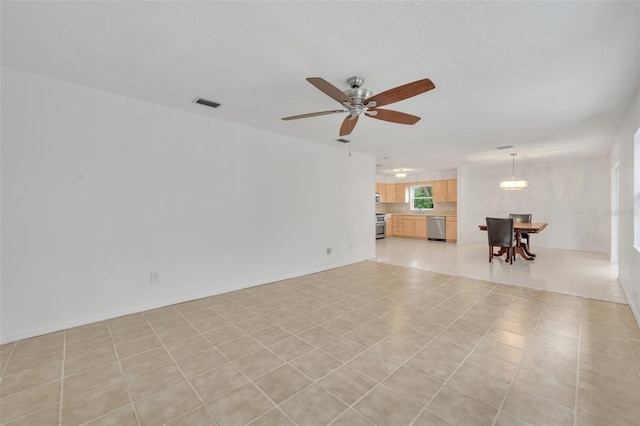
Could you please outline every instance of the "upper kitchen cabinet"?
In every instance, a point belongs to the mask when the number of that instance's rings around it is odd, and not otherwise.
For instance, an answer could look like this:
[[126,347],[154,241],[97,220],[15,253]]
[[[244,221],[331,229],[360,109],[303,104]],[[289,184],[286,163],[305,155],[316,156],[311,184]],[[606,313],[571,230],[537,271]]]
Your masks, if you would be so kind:
[[376,183],[376,192],[380,195],[379,203],[402,203],[406,202],[406,197],[405,192],[406,188],[406,184],[394,184]]
[[396,199],[396,194],[395,189],[396,185],[394,184],[386,184],[386,197],[385,202],[388,203],[393,203],[397,202]]
[[433,181],[433,201],[438,202],[457,202],[457,180],[452,180]]
[[407,185],[404,183],[396,183],[395,186],[395,202],[398,203],[405,203],[406,201],[406,189]]

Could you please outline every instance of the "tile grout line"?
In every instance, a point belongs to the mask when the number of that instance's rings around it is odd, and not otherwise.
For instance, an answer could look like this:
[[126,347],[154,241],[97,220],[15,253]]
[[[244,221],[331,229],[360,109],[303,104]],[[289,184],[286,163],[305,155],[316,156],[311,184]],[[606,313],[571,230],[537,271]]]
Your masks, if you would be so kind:
[[[508,306],[503,311],[499,317],[494,320],[487,331],[454,370],[443,382],[442,384],[433,396],[425,403],[423,408],[418,413],[411,422],[410,425],[413,425],[420,417],[420,415],[426,411],[431,413],[427,407],[432,403],[442,390],[470,356],[484,340],[491,330],[500,319],[508,307],[522,290],[521,290],[516,294],[514,294]],[[471,307],[457,318],[456,321],[483,299],[496,288],[498,284],[496,285]],[[478,399],[462,391],[460,392],[475,400]],[[498,408],[494,419],[494,423],[500,412]],[[444,330],[437,335],[434,339],[444,332]],[[436,417],[440,418],[437,414]]]
[[[355,359],[368,350],[370,350],[373,345],[371,345],[362,352],[358,354],[344,362],[337,360],[342,363],[340,366],[330,371],[316,380],[314,380],[307,376],[303,372],[299,372],[311,380],[313,384],[320,386],[320,388],[344,404],[347,408],[338,414],[329,424],[332,424],[345,413],[351,409],[361,400],[365,397],[372,391],[380,385],[382,385],[382,381],[383,381],[392,374],[403,365],[402,363],[381,381],[371,377],[361,371],[349,366],[348,363]],[[344,366],[350,367],[367,378],[375,382],[375,385],[368,391],[351,404],[349,404],[345,401],[330,391],[325,389],[317,383],[330,374],[334,372]],[[308,386],[293,394],[288,398],[280,403],[280,405],[285,403],[289,400],[293,398],[297,395],[301,393],[311,385]],[[435,290],[443,285],[448,282],[455,278],[455,276],[451,276],[451,277],[434,288],[425,293],[425,294]],[[439,306],[444,303],[456,294],[463,290],[460,290],[441,302],[425,313],[425,314]],[[356,329],[362,327],[367,323],[374,320],[379,318],[387,313],[388,311],[384,312],[361,325],[353,329]],[[290,362],[305,356],[308,352],[295,358],[290,361],[284,361],[290,365],[290,366],[298,371]],[[370,303],[361,307],[362,308],[369,305],[374,303],[389,296],[390,295],[385,296],[380,298],[370,302]],[[314,348],[326,354],[321,348],[312,344],[311,344]],[[335,340],[339,337],[343,336],[347,338],[349,337],[343,335],[339,335],[339,336],[325,343],[325,344]],[[410,401],[403,396],[398,394],[402,398],[412,403],[412,401]],[[392,359],[383,354],[380,354],[390,359]],[[390,336],[384,336],[386,337],[380,340],[383,340]],[[329,353],[327,355],[333,358]],[[360,343],[353,341],[362,346]],[[367,420],[371,420],[364,416]],[[320,324],[315,326],[321,326]],[[342,315],[346,315],[347,313]]]
[[[635,354],[631,340],[632,340],[627,332],[627,326],[625,322],[625,321],[620,318],[620,320],[622,324],[625,331],[625,335],[627,344],[630,350],[632,358],[634,359],[635,364],[638,375],[640,378],[640,360]],[[620,317],[620,313],[618,308],[616,305],[616,312],[618,313],[618,317]],[[639,326],[640,328],[640,323]]]
[[[350,409],[354,409],[357,413],[358,411],[353,407],[371,393],[372,391],[380,386],[385,386],[385,388],[389,389],[383,382],[404,366],[412,370],[415,370],[405,364],[412,359],[416,354],[422,350],[428,345],[435,339],[441,335],[449,326],[446,326],[442,331],[438,333],[433,337],[428,342],[423,345],[411,356],[401,363],[393,370],[389,374],[379,381],[367,375],[359,370],[356,370],[364,376],[376,382],[376,385],[374,386],[368,391],[350,405],[348,406],[347,410],[345,410],[330,423],[334,423],[342,414]],[[464,290],[465,286],[444,300],[424,313],[426,314],[430,312],[443,304],[449,300],[454,296],[458,294]],[[456,321],[463,315],[475,306],[478,302],[486,297],[496,286],[494,283],[494,286],[480,299],[465,311],[453,321],[450,324]],[[452,275],[448,280],[447,280],[442,283],[437,287],[430,291],[433,291],[460,276]],[[395,390],[390,389],[393,393],[415,405],[419,405],[414,402],[401,395],[394,391]],[[425,409],[426,405],[418,413],[411,423],[413,423]],[[350,361],[361,355],[359,353],[358,355],[349,360]],[[365,416],[364,416],[367,420],[371,420]],[[367,350],[372,348],[370,346]],[[428,375],[428,373],[427,376],[432,377]],[[435,393],[437,394],[439,391]]]
[[[318,346],[309,343],[303,340],[306,343],[310,344],[315,349],[313,350],[318,350],[336,360],[342,364],[319,378],[315,380],[308,376],[304,373],[295,368],[295,366],[291,365],[291,361],[301,358],[311,352],[311,351],[305,353],[288,361],[284,360],[286,365],[287,364],[293,368],[311,381],[312,383],[306,386],[290,396],[277,405],[278,409],[280,406],[304,391],[312,385],[318,385],[321,389],[329,394],[344,404],[347,408],[338,414],[329,424],[333,423],[341,416],[350,409],[358,402],[367,395],[380,384],[382,384],[382,382],[375,379],[356,369],[354,370],[376,383],[372,388],[350,405],[344,401],[339,397],[330,391],[325,389],[318,384],[318,382],[335,371],[344,366],[350,367],[346,364],[354,359],[360,356],[364,352],[372,348],[371,346],[367,347],[363,352],[359,353],[353,357],[344,362],[335,358],[329,354],[325,352]],[[443,285],[447,282],[455,278],[453,275],[452,277],[443,282],[436,287],[432,289],[425,293],[425,294],[435,290]],[[461,291],[461,289],[425,313],[426,313],[439,306]],[[390,295],[386,295],[369,303],[361,307],[362,308],[376,302],[389,296]],[[385,312],[373,318],[367,322],[372,321],[386,314],[389,311],[385,311]],[[342,334],[337,337],[326,342],[324,344],[330,343],[340,337],[347,337]],[[353,328],[355,329],[364,326],[365,323]],[[400,394],[399,396],[408,401],[413,403]],[[339,316],[345,315],[350,312],[357,310],[358,308],[341,315]],[[269,373],[267,372],[258,377],[262,377]],[[269,371],[271,371],[281,367],[279,366]],[[262,415],[257,418],[252,421],[254,421],[261,417]],[[316,326],[321,326],[320,324],[316,324]],[[353,341],[362,346],[360,343]],[[299,334],[304,332],[302,330]],[[398,369],[403,365],[401,364]],[[324,322],[332,321],[330,320]],[[393,372],[389,374],[390,376]],[[393,292],[392,294],[397,292]],[[390,336],[386,336],[386,338]],[[388,377],[387,375],[385,379]],[[285,411],[281,409],[281,411]]]
[[[240,369],[236,367],[232,360],[231,360],[203,335],[201,331],[193,327],[193,323],[179,310],[174,308],[189,324],[192,327],[197,331],[199,335],[212,345],[227,361],[231,365],[244,376],[246,380],[262,393],[276,408],[278,405]],[[165,349],[193,391],[201,401],[206,411],[216,424],[220,424],[218,421],[209,409],[186,375],[173,356],[168,350],[159,335],[158,337]],[[250,353],[251,354],[263,349],[269,349],[260,342],[254,339],[242,329],[238,328],[235,324],[230,323],[241,331],[247,336],[251,338],[260,344],[262,348]],[[239,387],[232,390],[217,398],[218,399],[236,390],[245,385],[245,383]],[[214,309],[208,306],[207,307],[208,309],[226,319],[226,318]],[[284,411],[281,410],[285,416],[295,424]],[[260,417],[273,409],[271,408],[256,418]],[[232,339],[230,342],[241,338],[245,336],[241,336],[236,339]],[[221,367],[219,367],[209,371],[213,371]],[[206,372],[202,374],[208,374]],[[255,419],[250,420],[254,421]]]
[[[578,324],[578,346],[576,368],[576,383],[574,399],[574,414],[573,425],[578,426],[578,405],[580,378],[580,357],[582,341],[582,325],[580,321]],[[582,302],[580,312],[582,314]]]
[[60,393],[59,412],[58,421],[58,425],[62,425],[62,415],[64,396],[64,376],[66,359],[67,333],[66,329],[63,334],[63,350],[61,366],[61,374]]
[[[116,360],[118,364],[122,377],[124,383],[126,388],[130,403],[134,412],[134,415],[139,426],[140,424],[140,420],[129,388],[121,361],[121,358],[116,349],[116,344],[113,338],[111,327],[108,321],[106,321],[107,329],[112,342],[112,346],[116,356]],[[120,407],[116,409],[97,418],[105,416],[122,408]]]
[[13,345],[9,354],[7,358],[7,360],[3,368],[0,372],[0,380],[2,380],[5,376],[5,374],[11,360],[13,354],[17,345],[17,342],[13,342]]
[[[163,348],[169,356],[173,364],[178,370],[201,403],[210,418],[217,424],[219,424],[215,418],[210,412],[208,408],[198,392],[195,389],[190,381],[186,376],[184,372],[175,359],[175,358],[168,349],[167,346],[149,320],[143,311],[142,314],[145,320],[152,330],[155,336],[160,342]],[[196,407],[195,409],[179,415],[164,422],[165,424],[173,421],[196,410],[196,409],[200,407]],[[169,384],[159,391],[153,393],[140,400],[145,400],[152,396],[169,388],[175,384]],[[175,311],[181,316],[193,327],[193,326],[180,311],[171,305],[170,305],[174,311]],[[149,370],[158,367],[153,367],[147,370]],[[200,335],[200,332],[194,328]]]
[[[500,414],[503,410],[504,405],[507,399],[524,361],[526,357],[532,339],[535,335],[545,311],[546,311],[548,304],[548,295],[544,305],[544,306],[537,319],[536,324],[531,334],[531,338],[528,342],[522,358],[518,364],[515,372],[500,405],[497,414],[492,423],[492,426],[496,426],[497,420]],[[516,418],[521,419],[513,414],[507,413],[511,415]]]

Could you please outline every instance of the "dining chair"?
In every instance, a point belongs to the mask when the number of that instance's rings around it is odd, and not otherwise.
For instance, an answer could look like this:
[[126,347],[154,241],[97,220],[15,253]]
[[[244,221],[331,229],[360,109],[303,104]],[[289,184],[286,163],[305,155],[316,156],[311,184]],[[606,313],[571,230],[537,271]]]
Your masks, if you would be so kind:
[[[514,219],[514,223],[531,223],[532,221],[532,214],[514,214],[512,213],[508,215]],[[526,240],[526,245],[528,251],[530,249],[529,238],[529,234],[527,233],[521,233],[521,240]]]
[[515,218],[494,218],[486,217],[487,230],[489,249],[489,262],[491,262],[494,256],[493,247],[498,247],[506,249],[509,263],[512,264],[515,257],[514,219]]

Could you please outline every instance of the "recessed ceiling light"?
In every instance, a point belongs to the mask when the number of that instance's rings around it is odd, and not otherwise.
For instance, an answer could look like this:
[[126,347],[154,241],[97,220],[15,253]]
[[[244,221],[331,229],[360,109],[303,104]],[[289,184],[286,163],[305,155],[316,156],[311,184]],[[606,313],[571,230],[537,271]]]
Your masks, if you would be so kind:
[[513,148],[513,145],[506,145],[502,146],[496,147],[496,149],[500,150]]

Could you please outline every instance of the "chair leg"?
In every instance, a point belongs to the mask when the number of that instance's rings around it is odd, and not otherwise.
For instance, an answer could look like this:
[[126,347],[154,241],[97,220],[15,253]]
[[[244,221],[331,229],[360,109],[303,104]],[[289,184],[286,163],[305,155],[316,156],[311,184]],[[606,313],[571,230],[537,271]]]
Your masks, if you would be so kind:
[[490,264],[492,262],[493,252],[493,247],[491,246],[489,246],[489,260]]

